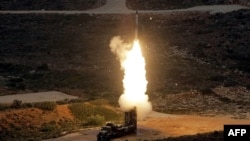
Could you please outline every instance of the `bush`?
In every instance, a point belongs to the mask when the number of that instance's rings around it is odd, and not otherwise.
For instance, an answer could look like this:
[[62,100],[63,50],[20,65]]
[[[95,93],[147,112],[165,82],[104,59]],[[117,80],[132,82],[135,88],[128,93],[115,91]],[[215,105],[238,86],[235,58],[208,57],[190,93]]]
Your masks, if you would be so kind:
[[66,99],[60,101],[56,101],[57,104],[60,105],[68,104],[69,103],[69,99],[66,98]]
[[44,110],[52,111],[56,108],[57,104],[54,102],[42,102],[38,103],[36,103],[35,102],[34,107],[37,108]]
[[89,125],[99,125],[103,124],[105,120],[104,116],[96,115],[92,115],[88,117],[87,116],[86,123],[84,124]]
[[32,103],[23,103],[22,106],[22,108],[30,108],[34,107],[34,104]]
[[81,103],[73,103],[75,104],[71,104],[69,107],[69,108],[73,114],[76,118],[83,121],[87,119],[87,117],[91,116],[93,114],[94,108],[93,106]]
[[60,105],[68,104],[73,103],[79,103],[84,102],[87,100],[85,99],[77,98],[79,99],[65,99],[61,101],[56,101],[57,104]]
[[5,110],[9,108],[9,105],[5,104],[0,104],[0,111],[1,111]]
[[98,99],[88,102],[94,105],[105,105],[110,103],[106,100],[104,99]]
[[40,130],[42,132],[50,132],[56,130],[57,128],[56,124],[44,123],[46,124],[43,124]]
[[22,104],[22,101],[20,100],[13,100],[13,102],[11,106],[13,108],[17,108],[15,109],[21,108]]
[[[89,125],[93,122],[95,124],[93,125],[99,124],[102,120],[119,120],[121,118],[120,114],[119,114],[112,110],[104,107],[91,105],[90,104],[78,103],[74,103],[69,106],[69,108],[74,116],[78,119],[85,122]],[[94,120],[98,120],[96,121],[92,121]],[[103,119],[102,118],[103,116]]]
[[94,111],[95,113],[93,114],[99,114],[104,116],[106,118],[104,119],[111,120],[118,120],[120,117],[120,115],[114,111],[110,109],[100,106],[96,106]]

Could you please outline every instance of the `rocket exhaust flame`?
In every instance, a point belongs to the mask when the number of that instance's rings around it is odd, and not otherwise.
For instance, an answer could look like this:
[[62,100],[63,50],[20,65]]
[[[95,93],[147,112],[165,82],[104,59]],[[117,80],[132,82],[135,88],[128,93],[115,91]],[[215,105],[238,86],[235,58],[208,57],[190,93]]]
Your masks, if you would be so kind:
[[146,95],[147,86],[146,73],[145,64],[146,66],[145,60],[142,54],[139,42],[138,40],[135,40],[132,46],[123,42],[120,38],[121,37],[114,37],[111,41],[110,45],[111,49],[111,50],[118,58],[120,60],[121,68],[124,72],[124,76],[123,83],[124,91],[122,95],[120,96],[119,100],[119,104],[122,110],[127,111],[131,110],[132,109],[136,106],[137,109],[138,119],[143,119],[152,109],[151,103],[148,100],[148,95]]

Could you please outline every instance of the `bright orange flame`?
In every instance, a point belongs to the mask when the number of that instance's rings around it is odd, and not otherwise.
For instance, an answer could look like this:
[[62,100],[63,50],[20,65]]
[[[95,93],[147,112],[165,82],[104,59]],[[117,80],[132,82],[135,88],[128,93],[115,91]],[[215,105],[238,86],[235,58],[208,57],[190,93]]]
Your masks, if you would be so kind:
[[148,113],[147,112],[151,111],[151,105],[148,101],[148,96],[145,94],[147,89],[147,85],[148,81],[146,79],[146,71],[145,67],[146,65],[145,60],[142,54],[139,42],[138,40],[135,40],[132,49],[127,52],[125,60],[123,61],[121,65],[124,70],[124,77],[123,82],[124,92],[122,96],[120,98],[119,103],[122,109],[129,110],[135,106],[137,107],[138,114],[139,118],[143,118],[143,116]]

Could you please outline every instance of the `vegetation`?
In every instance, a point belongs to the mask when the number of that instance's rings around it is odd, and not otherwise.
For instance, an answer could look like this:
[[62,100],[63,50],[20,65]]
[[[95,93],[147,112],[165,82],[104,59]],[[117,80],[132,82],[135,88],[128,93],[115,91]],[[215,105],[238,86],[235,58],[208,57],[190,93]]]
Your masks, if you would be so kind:
[[34,107],[37,108],[44,110],[52,111],[56,108],[57,104],[54,102],[42,102],[38,103],[36,103],[35,102]]
[[104,108],[106,107],[100,106],[92,105],[84,103],[74,103],[69,106],[70,111],[71,110],[73,115],[79,120],[84,124],[82,125],[99,125],[103,123],[105,121],[117,121],[121,119],[121,115],[115,111],[110,109]]
[[21,108],[22,102],[21,100],[14,100],[11,106],[11,107],[16,109]]
[[[118,121],[121,119],[121,114],[114,110],[110,108],[106,108],[105,105],[108,106],[108,104],[103,105],[99,105],[98,100],[88,103],[71,103],[69,106],[74,118],[73,119],[61,114],[58,110],[59,109],[55,110],[57,104],[54,102],[27,103],[22,103],[21,101],[15,100],[12,105],[8,107],[8,111],[0,113],[0,127],[1,131],[0,134],[1,140],[10,140],[14,141],[19,140],[39,140],[58,137],[62,135],[62,132],[70,133],[84,127],[97,126],[102,125],[105,121],[109,120],[113,120]],[[6,105],[0,104],[1,111],[7,109]],[[21,109],[14,110],[19,107]],[[89,103],[95,103],[95,105]],[[64,107],[64,105],[58,105]]]
[[3,111],[9,108],[10,106],[7,104],[1,104],[0,102],[0,111]]
[[[62,115],[57,115],[57,117],[53,116],[54,114],[55,116],[54,111],[45,111],[34,108],[27,108],[23,109],[17,109],[19,110],[11,109],[6,110],[8,111],[2,112],[0,114],[0,127],[1,131],[0,134],[1,140],[21,141],[28,140],[40,140],[48,138],[56,137],[60,136],[60,135],[63,130],[66,131],[72,131],[72,126],[76,126],[73,121],[70,121],[66,118],[62,118]],[[63,126],[63,124],[66,124],[67,123],[67,127]],[[45,117],[45,112],[48,117]],[[50,118],[53,117],[52,119]]]
[[105,120],[104,116],[96,115],[92,115],[88,117],[87,116],[86,123],[84,124],[89,125],[93,125],[91,126],[96,125],[102,125],[103,124]]
[[[121,35],[125,42],[132,42],[134,35],[134,15],[89,15],[85,14],[73,15],[38,15],[7,15],[1,14],[0,19],[0,64],[1,88],[5,88],[9,91],[0,91],[1,95],[9,94],[14,92],[55,90],[66,91],[74,95],[76,91],[80,91],[77,95],[92,99],[107,97],[114,106],[122,91],[122,74],[119,63],[109,49],[108,45],[113,36]],[[211,97],[212,89],[218,86],[245,86],[249,89],[250,82],[249,77],[249,38],[249,10],[240,10],[240,11],[223,14],[215,14],[188,12],[163,15],[143,14],[139,17],[139,30],[140,40],[147,65],[146,65],[148,85],[148,93],[152,102],[158,96],[162,101],[164,96],[197,90],[202,93],[201,98]],[[120,120],[120,114],[105,106],[108,102],[104,100],[97,100],[87,103],[80,101],[74,101],[69,106],[77,120],[73,121],[60,119],[54,123],[47,122],[41,124],[40,128],[32,126],[18,126],[18,121],[23,120],[14,114],[8,114],[6,119],[2,119],[0,123],[6,123],[8,119],[13,119],[9,133],[1,132],[0,140],[11,140],[2,136],[2,134],[11,138],[22,137],[26,139],[38,133],[40,137],[33,140],[60,135],[62,131],[71,131],[79,127],[79,123],[85,126],[97,125],[107,120]],[[43,109],[40,115],[56,112],[53,108],[55,103],[26,104],[19,101],[13,101],[13,107],[39,107]],[[178,99],[179,104],[173,100],[172,108],[177,110],[169,112],[175,113],[187,111],[186,109],[179,109],[175,108],[180,106],[180,100],[188,108],[185,104],[193,98],[183,94],[183,98]],[[4,110],[8,108],[8,105],[0,105],[0,109]],[[220,97],[219,102],[232,102]],[[202,110],[196,106],[194,100],[192,104],[198,110]],[[65,100],[59,104],[72,102]],[[212,106],[217,104],[210,104],[211,109],[216,109]],[[34,119],[33,115],[26,119]],[[26,113],[17,113],[21,116]],[[197,97],[199,93],[191,96]],[[154,103],[162,104],[156,100]],[[25,127],[26,131],[20,130]]]
[[[70,100],[66,99],[62,101],[51,102],[51,101],[40,102],[32,103],[24,103],[20,100],[12,100],[14,101],[10,104],[1,104],[0,102],[0,111],[5,111],[7,109],[23,109],[34,108],[38,108],[42,110],[53,111],[56,107],[58,105],[62,105],[76,103],[84,102],[88,101],[86,99],[82,99],[78,98],[79,99],[74,99]],[[97,101],[107,101],[103,104],[107,103],[108,105],[107,100],[101,99],[103,100],[97,100],[93,101],[94,106],[95,105],[98,105],[99,102]],[[91,102],[92,104],[92,101]]]
[[35,0],[37,1],[29,0],[1,0],[0,5],[0,10],[84,10],[94,8],[101,5],[105,4],[105,0],[64,0],[52,0],[54,1],[48,0]]
[[[126,42],[130,42],[133,38],[133,15],[83,15],[1,15],[0,18],[1,23],[0,32],[4,40],[0,40],[0,52],[6,52],[1,57],[4,61],[0,61],[0,75],[5,78],[5,83],[0,83],[1,87],[7,87],[13,91],[22,91],[26,89],[35,91],[57,89],[55,90],[67,91],[71,94],[75,94],[74,90],[82,91],[78,96],[84,95],[86,97],[92,99],[107,97],[112,101],[117,100],[122,91],[122,74],[119,63],[109,49],[108,45],[113,36],[117,35],[121,35]],[[183,92],[195,89],[205,92],[219,85],[234,86],[240,85],[247,86],[250,80],[246,79],[249,74],[249,61],[248,48],[246,47],[249,43],[247,30],[249,26],[247,23],[248,17],[246,9],[241,11],[224,14],[210,15],[206,13],[190,13],[170,15],[152,15],[146,14],[140,16],[140,39],[146,63],[148,86],[148,93],[151,98],[156,93],[169,94]],[[242,24],[242,28],[235,27],[236,21]],[[11,61],[14,56],[19,61]],[[20,21],[23,24],[15,24]],[[155,28],[156,24],[160,28]],[[44,59],[39,59],[41,55]],[[23,29],[27,29],[24,33]]]
[[52,121],[48,123],[44,123],[40,129],[41,132],[51,132],[57,129],[58,128],[55,121]]

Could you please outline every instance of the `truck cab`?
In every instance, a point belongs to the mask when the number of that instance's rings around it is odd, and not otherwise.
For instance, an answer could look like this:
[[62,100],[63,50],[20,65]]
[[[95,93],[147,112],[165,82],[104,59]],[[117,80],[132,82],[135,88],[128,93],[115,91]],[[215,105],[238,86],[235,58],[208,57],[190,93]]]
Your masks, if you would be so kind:
[[110,141],[110,140],[112,136],[112,131],[111,126],[103,126],[100,130],[100,131],[97,136],[97,141]]

